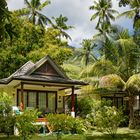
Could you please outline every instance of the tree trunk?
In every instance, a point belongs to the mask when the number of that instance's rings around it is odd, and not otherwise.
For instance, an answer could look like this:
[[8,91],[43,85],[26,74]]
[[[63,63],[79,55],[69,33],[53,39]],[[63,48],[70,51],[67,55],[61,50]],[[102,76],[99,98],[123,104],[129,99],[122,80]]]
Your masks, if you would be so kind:
[[135,128],[135,124],[134,111],[133,106],[134,108],[134,95],[130,95],[129,98],[129,112],[130,110],[129,114],[129,118],[130,116],[129,121],[129,127],[130,129],[134,129]]

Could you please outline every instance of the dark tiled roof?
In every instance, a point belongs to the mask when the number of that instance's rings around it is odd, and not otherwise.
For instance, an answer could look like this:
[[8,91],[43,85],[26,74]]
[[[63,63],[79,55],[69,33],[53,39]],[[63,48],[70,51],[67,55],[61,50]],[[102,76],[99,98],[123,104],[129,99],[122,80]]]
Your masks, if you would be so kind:
[[[82,85],[86,85],[86,83],[83,83],[85,82],[69,79],[56,63],[54,62],[53,61],[49,56],[46,56],[35,64],[31,61],[29,61],[23,65],[23,66],[10,76],[7,78],[2,79],[0,80],[0,84],[7,84],[13,80],[19,80],[32,81],[43,82],[54,83],[69,84]],[[53,76],[39,75],[35,75],[31,73],[38,68],[41,64],[45,62],[45,61],[49,61],[54,68],[61,76],[61,77]]]
[[35,75],[27,76],[29,75],[24,75],[22,76],[18,76],[14,77],[15,80],[19,80],[32,81],[44,82],[53,83],[69,84],[86,85],[87,84],[82,81],[79,81],[70,79],[66,79],[58,77],[52,76],[47,76]]
[[13,74],[10,76],[16,76],[25,75],[31,68],[35,66],[35,64],[31,61],[29,61],[26,63]]
[[26,74],[26,72],[32,68],[35,64],[31,61],[29,61],[26,63],[14,73],[7,78],[1,79],[0,80],[0,84],[5,84],[10,82],[8,81],[11,81],[14,77]]

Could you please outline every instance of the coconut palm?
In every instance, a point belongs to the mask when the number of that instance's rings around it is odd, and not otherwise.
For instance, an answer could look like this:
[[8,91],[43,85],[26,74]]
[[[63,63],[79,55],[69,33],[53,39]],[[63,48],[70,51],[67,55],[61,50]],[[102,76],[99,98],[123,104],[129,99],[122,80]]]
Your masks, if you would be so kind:
[[5,21],[7,14],[8,10],[6,1],[5,0],[1,0],[0,3],[0,42],[3,38],[5,33]]
[[73,60],[74,61],[80,60],[79,61],[86,66],[91,62],[93,62],[97,60],[97,59],[94,53],[93,49],[97,46],[92,40],[88,39],[84,39],[81,44],[83,46],[75,51],[75,56]]
[[131,19],[133,19],[133,27],[135,28],[139,27],[140,23],[140,9],[139,11],[140,7],[140,0],[132,0],[130,1],[129,2],[130,10],[124,12],[119,15],[118,17],[126,16]]
[[[112,83],[114,86],[114,81],[110,79],[114,79],[115,81],[116,79],[115,84],[117,83],[116,88],[113,90],[118,90],[118,88],[124,92],[124,88],[127,95],[128,97],[129,95],[130,111],[130,127],[132,127],[134,123],[134,114],[133,107],[134,101],[133,103],[134,96],[134,92],[132,92],[131,87],[129,90],[130,84],[127,86],[131,78],[132,77],[133,77],[132,80],[135,77],[136,84],[138,85],[139,83],[139,78],[137,74],[138,73],[140,73],[139,66],[140,62],[139,64],[140,57],[139,59],[140,52],[138,47],[133,40],[133,39],[129,34],[128,30],[124,30],[117,33],[113,36],[114,37],[114,41],[112,37],[111,39],[111,40],[106,41],[104,45],[107,46],[108,46],[108,51],[105,52],[108,53],[105,58],[103,55],[98,61],[94,63],[88,71],[88,75],[91,77],[96,76],[100,77],[104,77],[103,79],[109,79],[111,80],[105,82],[106,86],[112,87]],[[121,83],[121,87],[118,83],[120,82],[125,84],[124,85],[123,87]],[[100,82],[101,85],[104,86],[104,84]],[[135,83],[133,80],[133,84]],[[106,77],[103,76],[107,75]],[[115,77],[114,75],[115,73]]]
[[55,23],[54,25],[53,23],[53,26],[54,28],[59,30],[63,38],[64,36],[66,39],[70,39],[71,41],[71,38],[69,34],[64,31],[66,31],[74,27],[66,25],[66,23],[68,20],[69,19],[65,16],[62,16],[62,13],[58,18],[56,17],[51,17],[54,19]]
[[126,96],[130,97],[129,98],[129,109],[130,113],[129,126],[131,128],[135,128],[136,125],[134,115],[134,104],[136,93],[139,93],[140,91],[140,74],[135,74],[129,77],[129,78],[125,83],[123,80],[119,75],[113,74],[108,74],[110,75],[106,75],[101,78],[99,82],[99,87],[98,92],[104,91],[105,92],[112,93],[116,94],[114,93],[120,92]]
[[120,8],[121,6],[125,6],[129,4],[130,0],[120,0],[119,3]]
[[28,16],[30,22],[34,23],[32,24],[37,24],[42,26],[43,27],[48,23],[52,24],[51,20],[45,15],[42,13],[43,8],[45,8],[48,4],[49,6],[50,2],[49,0],[45,0],[45,2],[41,3],[41,0],[24,0],[25,4],[27,7],[22,9],[17,10],[14,12],[21,16]]
[[90,10],[92,10],[96,12],[92,15],[91,20],[96,20],[94,19],[98,18],[98,22],[97,23],[96,28],[101,27],[99,26],[103,23],[106,23],[110,25],[111,25],[111,20],[115,21],[113,20],[115,20],[114,14],[117,14],[118,12],[116,10],[112,9],[112,4],[111,0],[100,0],[97,2],[98,1],[94,1],[94,3],[91,7],[90,5]]

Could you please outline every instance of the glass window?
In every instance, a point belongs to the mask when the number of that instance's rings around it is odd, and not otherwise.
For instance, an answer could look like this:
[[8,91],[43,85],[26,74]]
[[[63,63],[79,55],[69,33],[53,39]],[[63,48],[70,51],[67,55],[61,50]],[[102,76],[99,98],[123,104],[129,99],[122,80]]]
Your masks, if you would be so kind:
[[36,100],[36,92],[31,92],[30,90],[28,93],[28,107],[31,107],[36,108],[36,103],[37,105]]
[[42,109],[40,110],[45,109],[46,109],[47,100],[46,93],[47,92],[39,92],[38,94],[39,98],[38,96],[39,104],[39,110]]
[[118,108],[119,108],[123,106],[123,98],[118,98]]
[[[23,97],[24,107],[27,107],[27,92],[25,90],[23,93]],[[21,98],[21,91],[18,91],[18,106],[20,106]]]
[[48,110],[53,113],[54,111],[55,113],[56,105],[56,94],[54,93],[48,93]]
[[[44,109],[44,110],[48,110],[48,112],[50,112],[54,113],[56,110],[56,93],[43,91],[40,92],[36,91],[31,91],[27,90],[26,92],[25,90],[23,94],[24,108],[29,107],[34,108],[38,107],[40,111],[41,110]],[[21,91],[18,91],[17,105],[20,106],[21,96]],[[59,99],[59,100],[57,104],[59,104],[59,107],[62,108],[63,106],[63,99],[62,97],[58,97]]]

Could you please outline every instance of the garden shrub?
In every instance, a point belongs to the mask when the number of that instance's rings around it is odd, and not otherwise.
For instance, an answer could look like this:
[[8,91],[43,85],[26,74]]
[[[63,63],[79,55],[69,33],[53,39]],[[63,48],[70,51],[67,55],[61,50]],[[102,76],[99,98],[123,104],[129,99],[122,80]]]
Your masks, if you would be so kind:
[[93,99],[90,97],[84,97],[80,98],[77,102],[77,115],[83,118],[85,118],[88,113],[89,115],[92,111],[93,107]]
[[[92,112],[93,104],[93,99],[92,98],[88,96],[89,97],[82,96],[84,97],[77,98],[75,97],[74,107],[75,109],[76,116],[78,116],[84,118],[86,117],[86,115]],[[69,98],[67,102],[69,110],[71,110],[72,106],[71,105],[71,98]]]
[[36,110],[26,110],[21,114],[16,116],[16,126],[19,132],[19,135],[23,137],[24,140],[26,140],[36,133],[39,129],[38,126],[34,125],[34,123],[35,123],[38,116],[38,111]]
[[15,122],[15,116],[13,115],[12,108],[12,100],[10,96],[6,93],[5,92],[1,92],[0,95],[0,132],[2,132],[6,134],[8,137],[10,134],[14,134],[13,133]]
[[123,111],[118,109],[117,108],[113,106],[114,107],[108,106],[104,106],[98,110],[95,115],[95,119],[97,130],[101,131],[102,132],[106,132],[113,137],[115,137],[116,133],[117,133],[117,130],[121,122],[124,121],[125,117],[123,115]]
[[63,114],[49,114],[45,117],[47,117],[49,124],[49,125],[53,132],[56,132],[60,131],[64,133],[74,133],[81,134],[85,132],[86,131],[86,127],[84,125],[84,121],[82,119],[78,118],[74,118],[70,116]]

